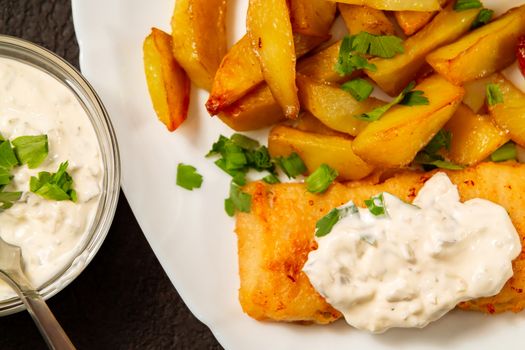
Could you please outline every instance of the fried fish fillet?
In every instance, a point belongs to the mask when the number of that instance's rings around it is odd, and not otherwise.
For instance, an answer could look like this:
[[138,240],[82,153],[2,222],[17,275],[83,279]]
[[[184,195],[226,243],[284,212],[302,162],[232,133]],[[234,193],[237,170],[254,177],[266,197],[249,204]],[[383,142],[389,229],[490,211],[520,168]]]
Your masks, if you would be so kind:
[[[244,189],[253,196],[251,213],[240,213],[237,217],[236,231],[238,236],[238,248],[240,275],[239,299],[244,311],[253,318],[262,320],[313,322],[323,324],[330,323],[341,317],[340,313],[329,305],[315,290],[302,270],[309,252],[316,247],[314,232],[316,222],[330,210],[351,200],[360,206],[364,206],[364,200],[383,191],[391,193],[407,201],[412,201],[422,186],[435,172],[425,173],[407,171],[396,174],[382,183],[372,183],[368,181],[335,184],[323,195],[308,194],[303,184],[282,184],[270,185],[260,182],[251,183]],[[458,186],[462,201],[477,197],[487,199],[499,204],[507,209],[524,245],[525,231],[525,165],[510,163],[501,164],[485,163],[459,171],[447,172],[452,182]],[[523,251],[513,264],[514,274],[497,296],[461,303],[460,308],[487,312],[520,311],[525,307],[525,255]]]

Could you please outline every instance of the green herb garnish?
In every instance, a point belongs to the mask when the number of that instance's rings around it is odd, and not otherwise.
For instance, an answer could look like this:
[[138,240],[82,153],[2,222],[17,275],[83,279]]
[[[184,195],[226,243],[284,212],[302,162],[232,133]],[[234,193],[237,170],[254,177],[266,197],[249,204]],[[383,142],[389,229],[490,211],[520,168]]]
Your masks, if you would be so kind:
[[39,172],[37,177],[31,177],[30,182],[30,191],[46,199],[59,201],[66,200],[70,200],[76,203],[77,197],[75,190],[72,188],[73,184],[73,178],[67,173],[68,161],[60,164],[59,168],[56,173],[43,172]]
[[413,90],[415,91],[411,91],[407,92],[400,104],[408,106],[426,105],[430,104],[428,98],[424,96],[424,92],[419,90]]
[[452,135],[450,132],[443,129],[441,129],[431,140],[426,146],[425,145],[424,151],[429,154],[434,154],[436,153],[443,148],[447,150],[451,150],[450,149]]
[[332,183],[338,176],[338,172],[334,169],[325,164],[323,164],[318,168],[311,174],[310,174],[306,180],[306,186],[307,190],[311,193],[322,193],[326,191]]
[[373,85],[369,82],[367,80],[358,78],[359,79],[354,79],[347,82],[340,86],[345,91],[349,93],[358,101],[362,101],[368,98],[374,89]]
[[195,188],[200,188],[203,181],[203,177],[198,173],[196,168],[190,165],[186,165],[179,162],[177,169],[176,184],[179,186],[191,191]]
[[470,9],[480,8],[483,7],[481,1],[477,0],[457,0],[453,8],[454,8],[455,11],[462,11]]
[[500,162],[509,160],[513,160],[517,159],[517,152],[516,145],[512,142],[508,142],[502,146],[492,153],[490,157],[491,161],[496,162]]
[[47,158],[48,152],[48,140],[47,135],[37,135],[35,136],[22,136],[12,140],[16,155],[21,164],[27,164],[29,168],[33,169],[37,167]]
[[494,13],[494,11],[489,9],[483,8],[478,14],[471,26],[471,29],[475,29],[480,27],[486,24],[491,20]]
[[236,211],[245,212],[247,213],[250,212],[251,206],[251,200],[252,198],[250,194],[243,192],[239,186],[232,182],[230,188],[230,196],[226,199],[224,204],[225,210],[229,216],[233,216]]
[[384,196],[382,192],[380,195],[374,196],[369,199],[365,200],[365,204],[371,213],[376,216],[385,215],[386,211],[385,212]]
[[11,174],[9,170],[2,167],[0,167],[0,190],[6,185],[10,183],[12,179],[13,176]]
[[497,84],[489,83],[486,87],[487,103],[488,101],[489,106],[493,106],[500,103],[503,103],[503,95],[501,91],[499,86]]
[[307,169],[304,163],[297,153],[294,152],[287,157],[281,157],[277,159],[281,167],[286,175],[290,178],[295,178],[300,175],[304,174],[307,170]]
[[460,170],[464,168],[463,166],[455,164],[451,162],[444,159],[442,155],[436,154],[429,154],[424,151],[420,151],[415,158],[415,162],[422,165],[424,169],[428,171],[437,168],[445,169],[450,170]]
[[269,184],[273,184],[280,183],[280,180],[274,174],[270,174],[262,178],[262,182],[263,181]]
[[7,209],[11,208],[16,201],[17,201],[21,198],[22,192],[0,192],[0,212]]
[[19,165],[19,162],[12,147],[11,148],[11,143],[7,140],[5,141],[0,141],[0,167],[3,168],[8,171],[11,170],[14,166]]
[[350,214],[354,214],[359,212],[357,208],[352,202],[342,207],[332,209],[331,211],[319,220],[316,224],[315,237],[321,237],[325,236],[331,232],[335,224],[343,218]]
[[260,146],[259,142],[244,135],[238,133],[234,133],[230,138],[231,141],[235,144],[244,149],[250,150],[251,149],[255,149],[259,147]]

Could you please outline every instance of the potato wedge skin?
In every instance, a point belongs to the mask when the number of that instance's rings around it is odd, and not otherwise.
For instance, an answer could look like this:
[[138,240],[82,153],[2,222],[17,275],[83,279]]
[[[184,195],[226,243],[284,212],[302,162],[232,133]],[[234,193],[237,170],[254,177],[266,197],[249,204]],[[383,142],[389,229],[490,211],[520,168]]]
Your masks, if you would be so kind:
[[498,85],[503,96],[503,103],[496,104],[492,106],[488,106],[489,112],[491,117],[498,126],[509,133],[511,139],[522,147],[525,147],[525,94],[502,76],[501,74],[495,74],[492,80],[492,82]]
[[328,34],[335,18],[336,10],[336,4],[325,0],[290,0],[290,13],[292,28],[294,33],[299,33],[304,35],[325,37]]
[[514,9],[492,22],[471,32],[452,44],[440,48],[428,55],[426,59],[436,72],[440,73],[452,82],[459,85],[472,80],[483,78],[508,66],[515,60],[514,54],[518,37],[525,34],[525,5]]
[[226,44],[226,0],[177,0],[171,22],[173,42],[173,52],[175,57],[196,85],[209,91],[212,85],[213,78],[227,49]]
[[386,16],[383,11],[365,6],[342,4],[338,4],[338,8],[349,32],[352,35],[358,34],[362,31],[378,35],[391,35],[395,33],[395,29],[391,21]]
[[354,115],[358,115],[369,111],[383,104],[383,102],[374,98],[370,98],[360,102],[356,100],[348,93],[343,90],[338,86],[316,81],[300,74],[297,77],[297,83],[299,87],[299,94],[302,107],[308,111],[317,118],[324,124],[333,129],[350,135],[355,136],[369,124],[354,117]]
[[401,1],[397,0],[331,0],[343,3],[357,5],[362,5],[377,9],[383,10],[394,11],[436,11],[442,9],[438,0],[405,0]]
[[250,0],[247,17],[247,28],[251,43],[259,59],[264,77],[274,97],[281,107],[288,118],[293,119],[298,116],[300,107],[295,81],[296,67],[296,58],[289,12],[286,0]]
[[293,127],[293,128],[301,131],[319,134],[333,136],[338,136],[348,138],[348,134],[340,132],[330,128],[324,124],[317,118],[310,113],[306,111],[300,113],[299,118],[286,125]]
[[370,123],[355,139],[353,145],[354,153],[369,164],[387,168],[407,166],[414,158],[419,150],[424,147],[452,116],[458,107],[464,94],[464,88],[453,85],[440,75],[433,75],[414,88],[423,91],[425,96],[429,99],[429,105],[409,106],[397,105],[386,112],[380,120]]
[[470,108],[473,112],[478,113],[485,108],[486,94],[486,85],[491,82],[493,77],[489,76],[490,77],[480,79],[465,83],[463,86],[465,90],[465,95],[463,99],[463,103]]
[[172,52],[172,39],[170,35],[156,28],[152,28],[151,32],[145,40],[143,46],[143,56],[146,79],[152,103],[155,111],[160,121],[167,126],[168,131],[173,131],[178,128],[187,117],[190,97],[190,80],[184,71],[176,61]]
[[369,166],[352,152],[352,140],[347,137],[335,136],[312,133],[299,130],[284,126],[276,126],[271,131],[269,135],[268,144],[269,151],[272,157],[287,156],[294,152],[298,154],[304,162],[308,170],[308,173],[312,173],[322,164],[326,164],[338,171],[340,180],[356,180],[364,178],[373,171],[373,167]]
[[406,85],[415,78],[418,72],[425,63],[425,56],[436,48],[449,43],[456,39],[469,30],[472,22],[476,17],[480,9],[473,9],[457,12],[453,10],[451,5],[438,14],[428,25],[404,42],[405,52],[390,59],[376,58],[369,61],[377,66],[377,72],[366,71],[367,75],[377,83],[384,91],[393,96],[399,94]]
[[494,124],[488,115],[479,115],[475,113],[468,107],[462,103],[450,120],[445,124],[444,129],[452,133],[450,148],[448,152],[448,156],[452,162],[467,166],[476,164],[482,161],[488,157],[496,150],[511,138],[502,130]]
[[[405,34],[409,36],[413,34],[418,31],[431,21],[431,19],[438,13],[435,11],[418,12],[416,11],[397,11],[393,13],[397,22]],[[441,6],[444,6],[447,2],[447,0],[439,0]]]
[[285,119],[282,109],[275,101],[269,88],[266,84],[261,84],[254,90],[239,100],[227,107],[217,115],[222,121],[236,131],[243,131],[254,130],[267,127]]

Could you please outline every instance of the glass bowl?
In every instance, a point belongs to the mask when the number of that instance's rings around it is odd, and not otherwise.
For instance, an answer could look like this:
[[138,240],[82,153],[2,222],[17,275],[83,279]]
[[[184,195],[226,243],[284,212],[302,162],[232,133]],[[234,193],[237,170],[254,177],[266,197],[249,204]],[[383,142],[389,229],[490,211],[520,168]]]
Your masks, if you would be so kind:
[[[88,233],[83,239],[81,247],[76,255],[54,276],[38,289],[41,295],[46,299],[51,297],[63,289],[79,275],[93,258],[107,235],[115,213],[120,189],[120,158],[115,134],[107,112],[98,96],[92,87],[87,81],[76,69],[63,59],[46,49],[24,40],[0,34],[0,56],[22,62],[38,69],[53,77],[69,89],[76,97],[88,115],[97,137],[100,149],[104,171],[102,182],[102,191],[97,211]],[[18,296],[4,300],[0,300],[0,316],[9,314],[23,310],[24,306]]]

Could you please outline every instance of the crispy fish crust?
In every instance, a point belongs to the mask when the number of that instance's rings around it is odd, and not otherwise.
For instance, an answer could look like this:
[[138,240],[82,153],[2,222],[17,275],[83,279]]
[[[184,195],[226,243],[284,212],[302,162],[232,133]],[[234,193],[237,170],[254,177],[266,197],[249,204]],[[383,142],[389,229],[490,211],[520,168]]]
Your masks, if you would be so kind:
[[[309,252],[316,247],[314,232],[316,222],[330,210],[351,200],[360,206],[364,206],[364,200],[375,194],[385,191],[411,202],[421,187],[436,172],[424,173],[408,171],[398,173],[380,184],[375,180],[335,184],[323,195],[308,194],[303,184],[282,184],[270,185],[260,182],[251,183],[244,189],[253,196],[251,213],[239,213],[237,219],[238,251],[241,283],[239,293],[240,302],[244,311],[253,318],[263,320],[313,322],[323,324],[330,323],[341,317],[340,313],[329,305],[314,289],[302,269]],[[523,247],[525,232],[525,166],[514,163],[484,163],[464,170],[447,172],[453,183],[458,186],[462,201],[478,197],[490,200],[506,208],[520,235]],[[497,296],[462,303],[459,308],[486,312],[521,311],[525,306],[525,254],[523,251],[513,264],[514,274]]]

